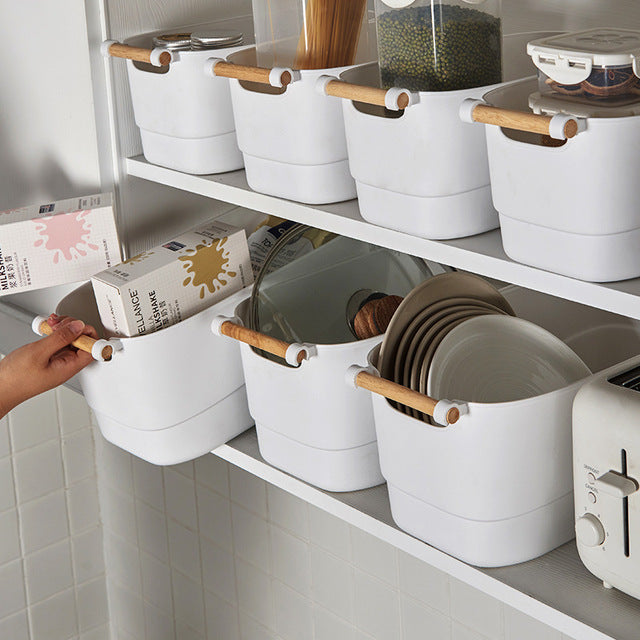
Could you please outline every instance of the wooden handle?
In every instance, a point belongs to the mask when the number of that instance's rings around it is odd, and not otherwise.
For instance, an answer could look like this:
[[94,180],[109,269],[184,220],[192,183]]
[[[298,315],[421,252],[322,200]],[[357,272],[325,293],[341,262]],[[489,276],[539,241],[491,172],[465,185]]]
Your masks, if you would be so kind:
[[[226,320],[220,327],[220,333],[231,338],[267,352],[284,359],[286,358],[286,353],[291,344],[278,339],[242,326]],[[299,364],[308,357],[307,352],[301,351],[298,355],[297,360]]]
[[[506,128],[535,133],[550,136],[550,124],[553,116],[548,116],[516,111],[487,105],[479,104],[473,109],[472,118],[475,122],[494,125]],[[578,125],[576,120],[572,119],[567,121],[564,127],[564,134],[567,139],[572,138],[578,133]]]
[[[386,100],[387,90],[379,88],[372,87],[353,84],[337,80],[331,80],[325,86],[325,93],[328,95],[383,107],[387,106]],[[410,103],[410,95],[406,92],[401,92],[396,100],[396,105],[398,109],[404,109],[408,107]]]
[[[362,370],[356,377],[355,381],[357,386],[419,411],[433,417],[434,410],[438,401],[425,395],[383,378],[378,377]],[[452,407],[447,413],[446,418],[448,424],[453,424],[457,422],[460,416],[459,409]]]
[[[109,47],[108,52],[112,57],[122,58],[152,64],[151,59],[152,50],[138,47],[134,47],[119,43],[114,43]],[[166,66],[170,64],[171,60],[171,55],[167,50],[159,55],[158,59],[160,66]]]
[[[217,62],[213,68],[213,72],[216,76],[229,78],[264,84],[271,85],[271,75],[272,69],[242,65],[225,62]],[[281,86],[285,87],[291,83],[293,79],[291,72],[285,69],[280,76]]]
[[[90,354],[92,354],[93,345],[98,341],[88,336],[82,335],[71,343],[72,345],[77,348]],[[49,336],[55,331],[45,320],[39,326],[40,334]],[[102,358],[106,361],[112,360],[113,352],[113,347],[107,344],[102,351]]]

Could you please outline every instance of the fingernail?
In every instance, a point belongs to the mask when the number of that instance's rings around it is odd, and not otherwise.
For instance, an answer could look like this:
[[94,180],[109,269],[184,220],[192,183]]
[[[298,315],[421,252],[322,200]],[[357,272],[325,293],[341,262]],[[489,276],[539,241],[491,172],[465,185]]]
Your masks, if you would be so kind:
[[70,322],[69,327],[74,333],[79,333],[84,329],[85,325],[81,320],[74,320]]
[[60,316],[59,315],[55,313],[51,313],[49,317],[49,319],[56,321],[59,320]]

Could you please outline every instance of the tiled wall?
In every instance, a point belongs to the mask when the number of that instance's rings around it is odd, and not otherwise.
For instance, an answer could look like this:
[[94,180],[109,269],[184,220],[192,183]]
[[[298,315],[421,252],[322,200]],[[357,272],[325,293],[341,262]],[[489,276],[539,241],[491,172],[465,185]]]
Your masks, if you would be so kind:
[[570,640],[553,630],[289,494],[212,455],[178,466],[162,469],[143,462],[101,440],[98,444],[99,483],[104,522],[111,616],[116,639],[129,640],[353,640]]
[[8,640],[107,640],[109,636],[102,534],[99,512],[93,435],[88,408],[81,397],[64,387],[26,402],[0,421],[0,639]]

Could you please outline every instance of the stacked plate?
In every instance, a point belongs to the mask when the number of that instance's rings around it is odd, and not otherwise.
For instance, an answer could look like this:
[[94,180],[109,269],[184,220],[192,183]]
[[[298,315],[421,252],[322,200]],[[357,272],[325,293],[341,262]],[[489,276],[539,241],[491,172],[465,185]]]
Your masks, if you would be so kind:
[[[472,274],[453,272],[434,276],[414,288],[405,298],[396,311],[389,325],[381,347],[378,366],[381,376],[426,395],[431,364],[438,347],[450,332],[470,319],[490,315],[515,316],[514,311],[501,293],[485,280]],[[397,403],[396,409],[430,423],[430,417]]]
[[591,374],[590,369],[569,346],[557,337],[535,324],[520,318],[498,316],[473,318],[463,325],[456,327],[443,339],[434,355],[429,372],[426,389],[428,394],[434,397],[453,397],[470,402],[487,403],[512,402],[545,394],[567,386]]

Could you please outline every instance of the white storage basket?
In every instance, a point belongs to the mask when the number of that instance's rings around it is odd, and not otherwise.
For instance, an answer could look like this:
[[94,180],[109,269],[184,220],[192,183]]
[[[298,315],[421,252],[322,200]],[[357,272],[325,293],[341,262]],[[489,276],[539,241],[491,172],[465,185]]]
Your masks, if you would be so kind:
[[[407,93],[409,104],[404,110],[387,110],[347,99],[343,100],[344,118],[351,174],[356,181],[360,212],[364,219],[378,225],[425,238],[444,239],[474,235],[498,227],[498,217],[492,205],[485,137],[457,117],[460,104],[465,98],[482,96],[487,90],[486,86],[467,90]],[[520,34],[505,37],[505,78],[512,79],[529,75],[536,70],[525,50],[526,44],[533,34]],[[343,81],[354,85],[377,86],[379,79],[377,64],[369,64],[344,71],[340,76]],[[401,90],[391,89],[382,103],[392,108],[397,107],[391,98]]]
[[[250,427],[253,423],[248,410],[239,347],[231,341],[210,335],[211,317],[233,310],[247,291],[241,291],[225,300],[177,324],[147,335],[130,338],[119,338],[110,340],[118,349],[110,362],[93,362],[78,375],[86,400],[94,413],[103,436],[112,443],[154,464],[161,465],[177,464],[203,455]],[[56,313],[80,318],[102,331],[91,285],[85,284],[71,293],[59,303]]]
[[[621,280],[640,276],[640,182],[637,175],[636,158],[640,143],[640,114],[618,117],[575,118],[580,132],[560,146],[549,146],[541,137],[491,126],[486,126],[493,199],[499,213],[504,249],[508,256],[519,262],[583,280],[601,282]],[[532,78],[514,83],[488,93],[484,100],[490,105],[501,108],[527,110],[530,95],[537,91],[537,80]]]
[[[447,428],[428,425],[395,409],[381,396],[372,397],[382,472],[387,482],[394,521],[407,532],[446,552],[471,564],[488,567],[514,564],[540,556],[574,537],[571,424],[571,404],[582,382],[541,396],[514,402],[490,404],[468,403],[468,413]],[[636,321],[515,287],[508,287],[503,293],[519,316],[539,324],[567,342],[595,372],[640,352],[640,324]],[[374,351],[369,358],[375,363],[378,354]]]
[[[317,93],[314,88],[317,78],[327,71],[317,70],[291,71],[293,81],[286,87],[279,89],[267,85],[231,80],[231,92],[239,146],[243,154],[248,185],[255,191],[310,204],[321,204],[348,200],[356,197],[355,184],[349,170],[343,120],[340,103]],[[239,65],[255,65],[255,49],[247,49],[228,57],[229,62]],[[339,68],[331,71],[339,74],[345,68]]]
[[[233,29],[244,33],[244,45],[204,50],[173,51],[171,63],[162,67],[127,59],[127,70],[135,121],[139,128],[144,156],[151,163],[192,174],[210,174],[242,169],[243,161],[237,142],[228,80],[224,78],[211,78],[204,74],[205,61],[212,56],[225,57],[253,42],[253,29],[250,21],[237,20],[199,25],[188,30],[205,31],[209,29]],[[160,34],[156,32],[130,38],[124,43],[129,46],[151,49],[153,36]]]
[[[366,365],[368,352],[382,340],[382,336],[345,344],[313,345],[311,356],[295,369],[263,357],[246,344],[240,345],[250,412],[255,421],[260,453],[267,462],[322,489],[339,492],[359,490],[382,483],[370,395],[345,385],[345,373],[351,364]],[[245,314],[246,302],[237,309],[237,314],[241,319]]]

